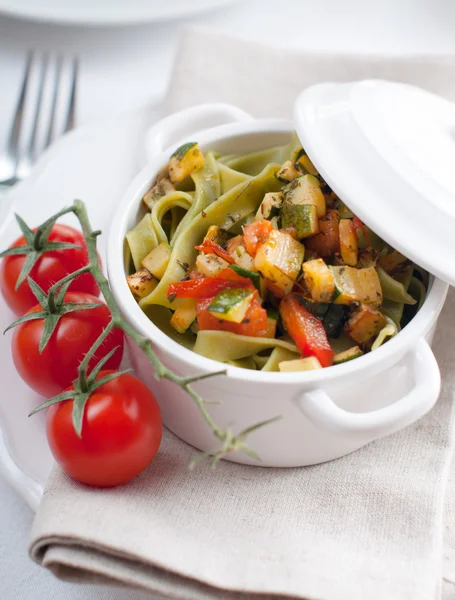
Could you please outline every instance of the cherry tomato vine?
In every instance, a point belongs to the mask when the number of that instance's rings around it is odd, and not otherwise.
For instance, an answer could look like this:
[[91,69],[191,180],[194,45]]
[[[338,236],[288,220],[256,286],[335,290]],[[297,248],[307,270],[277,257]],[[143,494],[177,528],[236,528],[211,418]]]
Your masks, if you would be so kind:
[[[85,310],[100,307],[97,303],[82,304],[78,307],[64,303],[64,296],[74,279],[89,274],[95,281],[102,293],[106,304],[110,311],[111,319],[86,354],[79,366],[77,379],[73,383],[73,389],[64,391],[38,406],[31,414],[66,400],[72,399],[72,421],[75,432],[80,437],[82,433],[84,410],[91,395],[102,386],[123,375],[128,371],[100,373],[117,349],[113,349],[93,367],[89,367],[96,352],[115,328],[121,330],[137,344],[148,358],[152,365],[156,379],[167,379],[185,391],[195,403],[203,418],[220,444],[219,449],[199,454],[191,464],[192,468],[200,459],[208,458],[214,467],[226,454],[241,451],[255,459],[260,460],[256,453],[247,445],[246,438],[250,433],[274,421],[279,417],[260,422],[250,426],[235,434],[230,427],[222,428],[217,425],[208,412],[206,406],[209,401],[203,398],[191,385],[198,381],[220,375],[226,374],[226,370],[200,374],[189,377],[179,376],[163,365],[154,351],[152,341],[138,333],[122,316],[100,264],[97,249],[97,239],[101,231],[92,229],[85,204],[80,200],[75,200],[72,205],[63,209],[40,225],[34,234],[21,218],[17,216],[17,220],[26,241],[27,259],[18,286],[26,280],[44,311],[25,315],[16,321],[11,327],[36,318],[45,318],[45,322],[41,348],[45,347],[62,315],[72,311]],[[87,250],[88,258],[87,264],[65,276],[51,286],[47,292],[43,291],[30,276],[34,264],[50,244],[50,249],[56,249],[47,239],[52,228],[59,218],[72,212],[79,221]],[[25,247],[6,250],[0,256],[18,255]],[[59,244],[58,249],[75,248],[73,244]]]

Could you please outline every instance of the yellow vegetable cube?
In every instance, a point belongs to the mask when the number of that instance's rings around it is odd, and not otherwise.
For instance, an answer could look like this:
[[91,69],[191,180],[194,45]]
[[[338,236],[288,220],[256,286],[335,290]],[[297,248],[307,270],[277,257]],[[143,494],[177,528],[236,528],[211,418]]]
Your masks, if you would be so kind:
[[309,174],[299,177],[286,186],[285,193],[285,199],[294,204],[311,204],[317,207],[318,219],[326,215],[326,204],[324,195],[321,189],[319,180],[314,176]]
[[182,300],[180,305],[175,311],[170,321],[171,326],[179,333],[185,333],[195,320],[197,315],[196,307],[196,303],[195,299],[190,298]]
[[142,266],[149,270],[155,278],[161,279],[168,265],[171,254],[171,249],[169,244],[165,242],[162,242],[147,255],[141,262]]
[[201,273],[209,277],[215,277],[222,271],[229,266],[228,262],[214,254],[204,254],[200,253],[196,260],[196,269]]
[[288,294],[292,289],[294,283],[300,271],[304,256],[304,246],[301,244],[290,235],[274,229],[270,234],[265,243],[261,245],[255,257],[255,267],[265,278],[272,282],[281,289],[284,294]]
[[320,258],[305,262],[302,266],[304,280],[311,294],[312,299],[316,302],[331,302],[335,293],[335,279],[333,274],[322,258]]
[[189,142],[181,146],[174,152],[169,161],[169,178],[172,183],[180,182],[186,177],[203,166],[204,162],[204,156],[196,142]]
[[313,370],[322,368],[321,364],[317,358],[312,356],[313,357],[309,357],[293,360],[283,361],[278,364],[280,372],[293,372]]
[[342,259],[345,264],[351,266],[356,266],[358,259],[358,243],[356,231],[352,224],[352,219],[341,219],[339,223],[340,250]]
[[155,289],[158,284],[158,282],[151,274],[146,268],[142,268],[133,274],[126,277],[127,281],[130,290],[136,299],[140,299],[148,295]]
[[277,178],[282,181],[290,181],[300,176],[300,172],[295,168],[294,164],[290,159],[282,165],[276,175]]

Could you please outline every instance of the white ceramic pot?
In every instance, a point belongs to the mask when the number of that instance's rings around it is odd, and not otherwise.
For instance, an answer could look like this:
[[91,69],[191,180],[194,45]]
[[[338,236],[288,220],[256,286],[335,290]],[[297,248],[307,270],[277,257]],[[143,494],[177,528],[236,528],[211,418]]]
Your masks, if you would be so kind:
[[[194,385],[204,397],[222,403],[208,405],[209,412],[219,427],[231,426],[237,432],[252,424],[278,416],[282,419],[253,432],[247,442],[261,458],[260,465],[278,467],[304,466],[331,460],[349,453],[374,440],[400,430],[422,417],[436,403],[440,389],[440,376],[438,366],[429,344],[449,286],[441,280],[432,277],[426,301],[414,319],[394,338],[377,350],[350,362],[326,369],[299,373],[266,373],[227,366],[227,374],[199,382]],[[108,242],[107,265],[113,293],[124,315],[139,332],[152,340],[157,353],[164,364],[183,377],[220,370],[224,365],[198,355],[176,343],[155,326],[140,309],[130,292],[125,279],[124,242],[126,232],[136,224],[141,210],[141,199],[153,182],[159,169],[166,164],[171,153],[179,144],[190,139],[197,139],[203,151],[213,149],[225,153],[244,153],[286,143],[294,127],[290,121],[255,120],[235,107],[219,104],[194,107],[162,120],[153,128],[148,137],[149,164],[134,180],[127,191],[111,225]],[[133,368],[154,392],[160,405],[165,425],[179,437],[204,452],[218,447],[218,443],[188,395],[169,381],[155,381],[151,365],[139,349],[130,342],[129,347]],[[259,464],[243,454],[235,453],[229,460],[247,464]]]

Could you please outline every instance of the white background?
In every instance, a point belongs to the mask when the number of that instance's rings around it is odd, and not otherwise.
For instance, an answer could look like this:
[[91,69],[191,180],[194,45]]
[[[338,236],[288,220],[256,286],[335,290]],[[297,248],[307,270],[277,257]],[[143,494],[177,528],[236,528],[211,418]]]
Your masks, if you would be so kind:
[[[78,125],[94,123],[151,102],[158,103],[163,96],[177,52],[177,41],[182,28],[193,25],[208,28],[281,46],[328,52],[407,54],[455,54],[455,2],[451,0],[384,0],[372,2],[368,0],[274,0],[245,0],[234,5],[193,19],[157,24],[145,24],[126,27],[78,27],[37,24],[0,16],[0,153],[4,145],[21,77],[25,53],[28,48],[79,56],[81,66],[78,96]],[[34,565],[27,556],[28,535],[33,515],[21,499],[0,480],[0,599],[5,600],[53,600],[63,598],[67,600],[142,600],[151,596],[141,592],[86,586],[76,586],[58,582],[48,573]],[[6,403],[15,401],[3,395],[0,401]]]

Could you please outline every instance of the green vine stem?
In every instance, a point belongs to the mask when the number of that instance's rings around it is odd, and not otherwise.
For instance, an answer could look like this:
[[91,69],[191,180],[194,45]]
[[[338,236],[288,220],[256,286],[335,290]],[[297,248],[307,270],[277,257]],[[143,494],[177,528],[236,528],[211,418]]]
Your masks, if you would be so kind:
[[[68,275],[53,285],[49,291],[49,297],[53,296],[62,286],[83,273],[90,272],[97,283],[111,312],[112,319],[108,327],[104,329],[79,366],[78,380],[74,383],[83,394],[87,394],[87,374],[88,366],[94,354],[113,328],[119,328],[137,344],[149,359],[154,369],[156,379],[166,379],[174,383],[186,392],[195,403],[203,418],[222,445],[219,449],[202,454],[190,464],[192,468],[200,458],[208,458],[213,466],[228,453],[241,451],[255,459],[260,460],[256,454],[246,443],[245,438],[251,432],[280,418],[278,417],[252,425],[235,435],[229,427],[225,429],[220,428],[212,418],[206,408],[207,401],[192,387],[192,383],[215,376],[226,374],[226,370],[201,374],[189,377],[181,377],[163,365],[153,349],[151,340],[140,334],[122,317],[120,310],[111,291],[109,283],[102,270],[99,262],[97,248],[97,238],[102,232],[92,230],[85,204],[80,200],[75,200],[73,205],[64,209],[46,221],[42,228],[47,229],[46,224],[55,222],[59,216],[73,212],[79,221],[86,242],[88,254],[88,265]],[[43,403],[42,407],[49,405],[53,400]]]

